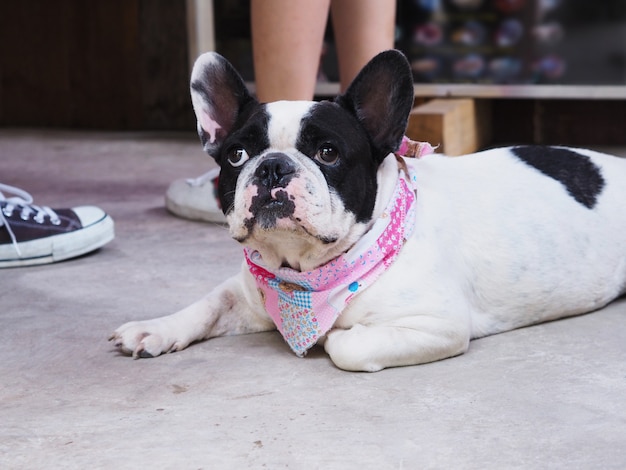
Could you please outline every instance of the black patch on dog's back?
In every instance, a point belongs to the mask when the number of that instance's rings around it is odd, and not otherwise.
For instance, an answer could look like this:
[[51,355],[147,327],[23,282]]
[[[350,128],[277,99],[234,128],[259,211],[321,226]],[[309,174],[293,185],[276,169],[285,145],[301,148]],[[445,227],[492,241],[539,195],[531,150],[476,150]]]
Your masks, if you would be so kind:
[[589,157],[569,149],[552,147],[534,146],[519,146],[511,149],[514,155],[524,162],[559,182],[576,201],[590,209],[594,208],[598,197],[604,187],[605,182],[599,168],[593,163]]

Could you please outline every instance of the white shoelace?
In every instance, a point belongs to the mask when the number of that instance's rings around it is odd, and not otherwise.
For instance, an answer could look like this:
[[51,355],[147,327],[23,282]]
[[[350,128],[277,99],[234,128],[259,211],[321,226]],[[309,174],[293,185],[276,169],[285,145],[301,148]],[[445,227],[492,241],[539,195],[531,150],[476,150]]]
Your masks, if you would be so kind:
[[[53,225],[59,225],[61,222],[58,216],[54,210],[47,206],[42,206],[34,205],[32,196],[27,192],[19,188],[0,183],[0,202],[5,203],[0,211],[0,227],[4,226],[7,230],[18,256],[22,255],[17,241],[13,231],[6,217],[12,216],[15,210],[20,210],[20,217],[24,220],[28,220],[33,213],[34,215],[33,220],[40,224],[44,222],[47,215]],[[4,192],[14,195],[11,197],[5,197]]]

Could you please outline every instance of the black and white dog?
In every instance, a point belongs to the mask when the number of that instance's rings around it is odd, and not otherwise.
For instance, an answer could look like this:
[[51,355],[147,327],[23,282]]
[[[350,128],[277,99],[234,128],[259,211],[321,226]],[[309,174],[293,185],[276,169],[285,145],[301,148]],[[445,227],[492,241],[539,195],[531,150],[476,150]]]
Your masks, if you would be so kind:
[[496,149],[460,157],[429,155],[419,159],[404,159],[393,154],[400,146],[414,98],[410,67],[401,52],[387,51],[375,57],[360,73],[346,92],[332,101],[259,103],[250,95],[234,68],[222,57],[211,52],[198,58],[192,73],[191,92],[203,147],[220,164],[219,195],[232,237],[245,247],[242,270],[202,299],[177,313],[156,319],[126,323],[110,337],[123,352],[142,358],[180,350],[192,342],[217,336],[259,332],[278,328],[293,351],[302,356],[315,343],[323,344],[334,363],[341,369],[371,371],[444,359],[467,351],[471,339],[541,322],[594,311],[626,291],[626,161],[589,150],[526,146]]

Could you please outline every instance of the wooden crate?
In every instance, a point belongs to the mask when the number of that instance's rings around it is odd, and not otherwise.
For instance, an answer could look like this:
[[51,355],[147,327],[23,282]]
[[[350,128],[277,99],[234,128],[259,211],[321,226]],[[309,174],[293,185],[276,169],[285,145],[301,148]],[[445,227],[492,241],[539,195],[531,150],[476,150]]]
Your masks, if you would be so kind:
[[440,145],[436,152],[454,156],[475,152],[491,142],[491,115],[490,102],[485,100],[477,100],[466,98],[459,99],[434,99],[418,106],[413,109],[410,115],[407,131],[407,136],[413,140],[430,142],[433,146]]

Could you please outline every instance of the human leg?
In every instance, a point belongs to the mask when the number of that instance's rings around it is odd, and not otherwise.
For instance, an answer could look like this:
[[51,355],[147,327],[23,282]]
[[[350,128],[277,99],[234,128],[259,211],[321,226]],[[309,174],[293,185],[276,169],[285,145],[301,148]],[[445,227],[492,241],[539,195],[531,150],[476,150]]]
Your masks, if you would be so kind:
[[251,0],[252,37],[256,90],[259,101],[268,102],[282,100],[308,100],[313,99],[325,28],[328,16],[329,0]]
[[394,48],[394,39],[396,4],[396,0],[332,0],[330,8],[338,56],[341,90],[344,91],[357,74],[370,59],[380,52]]

